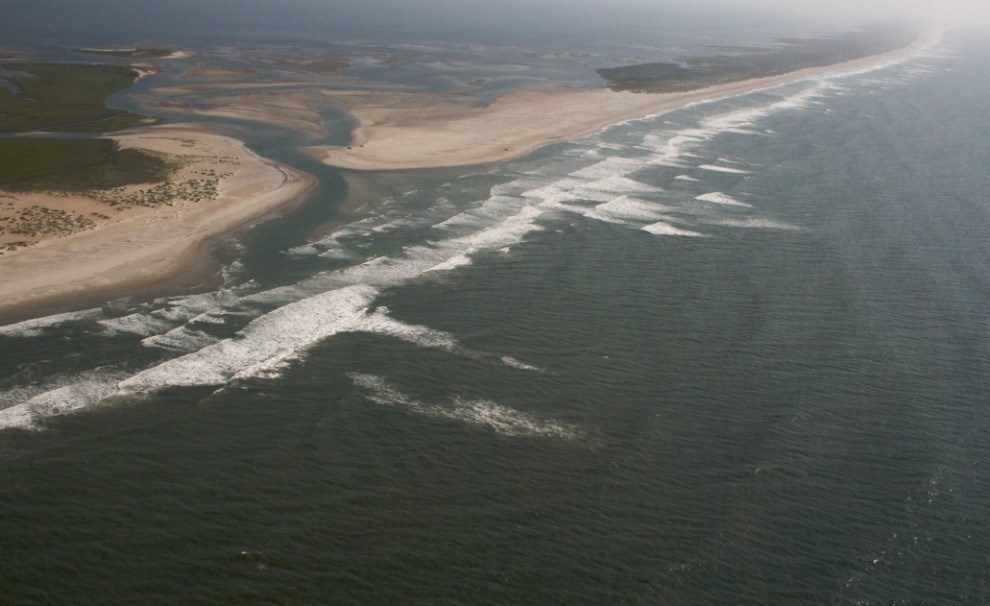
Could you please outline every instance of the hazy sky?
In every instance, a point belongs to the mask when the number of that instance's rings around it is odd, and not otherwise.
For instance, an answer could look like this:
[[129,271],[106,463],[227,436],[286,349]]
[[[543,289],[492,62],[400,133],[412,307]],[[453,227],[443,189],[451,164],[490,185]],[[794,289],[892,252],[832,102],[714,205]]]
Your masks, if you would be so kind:
[[930,20],[951,20],[968,24],[990,24],[990,0],[485,0],[0,0],[0,34],[10,39],[37,36],[38,41],[55,41],[84,34],[108,34],[166,40],[178,33],[221,36],[224,32],[255,31],[326,35],[418,36],[438,32],[466,35],[486,32],[491,35],[523,32],[538,37],[542,32],[579,35],[591,32],[637,30],[643,33],[669,31],[670,27],[682,28],[685,33],[762,23],[795,21],[799,26],[810,26],[825,21],[922,18]]
[[[984,25],[990,23],[990,1],[986,0],[829,0],[822,2],[806,2],[798,0],[737,0],[732,4],[787,11],[802,12],[847,18],[897,19],[906,17],[936,22],[944,22],[968,24],[979,22]],[[708,2],[716,0],[702,0]]]

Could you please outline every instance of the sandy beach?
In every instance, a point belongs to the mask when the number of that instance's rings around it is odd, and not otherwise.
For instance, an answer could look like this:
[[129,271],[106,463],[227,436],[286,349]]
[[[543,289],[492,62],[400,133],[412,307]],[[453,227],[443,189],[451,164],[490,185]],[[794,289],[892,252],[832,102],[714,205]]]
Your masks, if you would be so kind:
[[271,213],[301,197],[316,182],[313,177],[255,155],[238,140],[218,135],[202,125],[173,124],[146,128],[112,136],[122,146],[154,151],[181,165],[166,184],[148,184],[82,196],[41,192],[25,194],[6,193],[2,201],[9,209],[37,208],[72,209],[94,219],[95,225],[77,233],[38,238],[36,244],[0,255],[0,316],[32,316],[32,310],[94,293],[105,293],[114,296],[139,292],[142,288],[169,280],[194,265],[201,245],[209,239],[234,230]]
[[311,146],[307,151],[328,165],[355,170],[394,170],[482,164],[516,157],[546,144],[594,133],[611,124],[678,108],[694,102],[730,97],[814,76],[850,72],[902,58],[936,41],[940,34],[929,30],[906,48],[828,66],[805,69],[777,76],[736,82],[680,93],[655,94],[613,91],[606,89],[560,89],[518,90],[505,95],[486,105],[469,104],[454,96],[375,92],[342,94],[339,90],[324,93],[342,103],[357,123],[351,146]]

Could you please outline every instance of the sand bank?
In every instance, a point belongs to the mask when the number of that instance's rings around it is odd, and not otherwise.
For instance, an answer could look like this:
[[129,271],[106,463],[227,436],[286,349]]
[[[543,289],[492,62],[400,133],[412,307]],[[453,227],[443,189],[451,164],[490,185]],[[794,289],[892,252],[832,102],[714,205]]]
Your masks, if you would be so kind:
[[4,194],[3,204],[18,207],[66,208],[103,215],[92,228],[72,235],[42,239],[35,245],[0,255],[0,315],[31,315],[32,307],[47,306],[90,293],[132,293],[175,276],[193,265],[203,242],[254,221],[301,197],[316,182],[313,177],[255,155],[239,141],[213,133],[202,126],[177,124],[144,128],[113,136],[123,147],[134,147],[159,153],[182,165],[165,185],[130,186],[100,195],[68,196],[51,193]]
[[805,69],[778,76],[741,81],[685,92],[660,94],[616,92],[606,89],[564,89],[518,90],[505,95],[486,105],[471,104],[450,96],[375,92],[342,94],[337,90],[324,93],[342,102],[357,123],[351,146],[315,146],[306,148],[308,152],[328,165],[357,170],[386,170],[427,168],[488,163],[519,156],[546,144],[594,133],[611,124],[679,108],[694,102],[730,97],[815,76],[850,72],[902,58],[938,40],[938,32],[927,32],[910,46],[885,53],[823,67]]
[[327,136],[319,109],[331,105],[317,90],[293,90],[287,93],[255,91],[237,93],[219,98],[207,98],[200,101],[197,107],[179,109],[195,115],[253,121],[275,124],[323,138]]

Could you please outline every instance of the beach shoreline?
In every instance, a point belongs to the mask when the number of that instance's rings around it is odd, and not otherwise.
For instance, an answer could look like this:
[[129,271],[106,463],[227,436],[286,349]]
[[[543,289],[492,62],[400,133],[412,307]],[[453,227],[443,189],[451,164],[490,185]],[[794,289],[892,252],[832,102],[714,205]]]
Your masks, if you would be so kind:
[[[327,165],[355,172],[394,171],[463,167],[498,162],[517,157],[544,146],[598,132],[613,124],[674,110],[690,104],[736,96],[813,77],[850,73],[897,61],[939,40],[940,31],[928,30],[907,47],[841,63],[677,93],[614,92],[608,89],[517,89],[482,106],[460,94],[318,89],[310,83],[302,90],[235,94],[230,108],[219,102],[200,113],[274,123],[322,137],[327,134],[315,108],[329,105],[344,108],[355,122],[350,146],[312,146],[301,148]],[[209,126],[177,123],[138,128],[111,135],[121,146],[148,149],[171,157],[189,155],[189,147],[201,146],[214,156],[231,161],[201,165],[214,171],[237,166],[222,178],[216,200],[180,201],[174,206],[130,209],[91,229],[67,236],[45,239],[28,248],[0,255],[0,325],[33,317],[100,304],[116,297],[157,295],[204,283],[216,272],[207,250],[231,233],[300,202],[316,183],[315,177],[256,155],[239,140],[217,134]],[[35,192],[37,205],[54,204],[57,196]],[[341,210],[356,212],[356,199]]]
[[799,70],[776,76],[739,81],[685,92],[666,93],[616,92],[606,89],[520,89],[509,93],[486,105],[471,104],[437,94],[424,95],[374,92],[326,93],[342,104],[356,124],[350,146],[311,146],[304,148],[313,157],[330,166],[359,171],[405,170],[486,164],[518,157],[546,145],[595,133],[613,124],[674,110],[693,103],[726,98],[775,87],[815,76],[849,73],[899,60],[937,41],[940,35],[938,30],[928,30],[906,47],[841,63]]
[[[205,252],[211,242],[273,214],[303,198],[315,184],[315,177],[253,154],[241,141],[217,134],[202,125],[174,124],[142,128],[111,135],[122,146],[150,150],[181,161],[183,171],[201,173],[212,171],[217,175],[213,199],[184,199],[180,196],[160,206],[126,208],[96,227],[67,236],[45,239],[32,246],[0,255],[0,323],[8,323],[55,310],[64,311],[110,298],[160,291],[163,285],[175,287],[184,280],[203,282],[211,272]],[[29,193],[43,203],[46,196],[55,204],[61,195]]]

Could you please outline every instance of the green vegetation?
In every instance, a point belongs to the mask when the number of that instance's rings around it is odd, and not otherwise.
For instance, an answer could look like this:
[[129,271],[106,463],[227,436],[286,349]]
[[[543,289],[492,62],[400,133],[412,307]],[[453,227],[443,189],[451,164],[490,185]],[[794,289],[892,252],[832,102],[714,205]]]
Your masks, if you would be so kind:
[[71,49],[78,53],[102,55],[137,58],[159,58],[169,56],[173,51],[167,49],[144,47],[139,48],[115,49],[79,48]]
[[0,189],[10,191],[46,190],[81,191],[111,188],[129,184],[161,182],[168,177],[169,167],[161,159],[133,149],[119,150],[115,142],[108,139],[68,139],[0,138]]
[[[32,238],[40,236],[61,235],[69,235],[92,227],[96,224],[93,219],[59,209],[36,206],[21,210],[17,215],[0,217],[0,237],[9,234],[16,236],[28,236]],[[19,240],[5,243],[0,247],[0,251],[7,252],[30,245],[31,241]],[[105,215],[101,215],[97,218],[110,218]]]
[[918,36],[918,31],[898,28],[876,28],[872,30],[816,39],[778,39],[782,46],[772,49],[725,47],[720,48],[735,54],[683,58],[679,61],[657,62],[596,70],[612,90],[657,93],[686,91],[720,84],[783,74],[807,68],[826,66],[883,52],[906,46]]
[[98,192],[97,198],[112,207],[119,209],[125,209],[137,206],[149,207],[172,206],[177,199],[197,202],[216,199],[219,195],[218,187],[220,176],[211,171],[204,171],[199,173],[205,178],[178,181],[171,179],[148,188],[127,190],[120,188]]
[[19,87],[17,92],[0,87],[0,132],[25,132],[35,130],[71,132],[105,132],[153,122],[157,119],[105,107],[107,97],[132,85],[138,74],[132,69],[124,66],[82,64],[49,64],[9,63],[2,66],[8,69],[30,73],[32,77],[10,76],[5,79]]
[[[16,85],[17,91],[0,87],[0,132],[21,133],[36,130],[71,132],[105,132],[153,122],[154,119],[121,110],[106,108],[107,96],[131,86],[137,74],[133,69],[120,65],[7,63],[4,67],[17,72],[27,72],[30,76],[7,76],[6,80]],[[13,137],[0,139],[0,189],[11,191],[40,190],[81,191],[112,188],[127,184],[164,181],[169,172],[163,160],[135,150],[118,150],[114,141],[107,139],[46,139]]]

